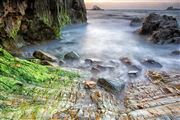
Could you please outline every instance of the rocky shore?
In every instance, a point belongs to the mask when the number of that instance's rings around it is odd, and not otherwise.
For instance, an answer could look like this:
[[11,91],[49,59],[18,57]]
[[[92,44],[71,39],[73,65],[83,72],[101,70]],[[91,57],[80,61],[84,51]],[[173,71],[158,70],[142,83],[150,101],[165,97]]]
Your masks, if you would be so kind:
[[[0,39],[2,48],[0,48],[0,119],[27,120],[82,120],[88,119],[91,120],[152,120],[156,119],[163,120],[176,120],[180,119],[180,71],[163,71],[164,65],[156,59],[145,57],[140,58],[135,61],[126,56],[111,60],[107,59],[89,58],[84,58],[77,52],[69,50],[62,55],[61,58],[45,51],[41,50],[36,50],[32,53],[31,58],[24,58],[25,60],[20,59],[9,54],[6,50],[11,50],[25,45],[34,43],[45,40],[54,39],[57,35],[57,29],[61,28],[63,24],[68,24],[69,19],[73,23],[86,22],[86,12],[83,0],[64,1],[60,0],[56,1],[52,0],[46,0],[42,2],[29,0],[25,1],[5,1],[0,3],[0,11],[2,15],[0,19]],[[176,18],[169,16],[163,16],[153,13],[144,18],[137,18],[131,19],[130,27],[141,27],[138,34],[148,36],[153,43],[160,44],[179,44],[180,31]],[[168,54],[171,56],[179,58],[179,49]],[[10,31],[15,29],[17,31]]]

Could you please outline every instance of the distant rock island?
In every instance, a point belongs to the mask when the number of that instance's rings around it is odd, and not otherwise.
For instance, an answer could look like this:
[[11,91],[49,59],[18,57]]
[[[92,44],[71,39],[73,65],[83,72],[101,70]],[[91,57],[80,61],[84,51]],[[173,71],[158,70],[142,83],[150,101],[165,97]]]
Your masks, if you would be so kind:
[[171,6],[166,9],[168,10],[180,10],[180,8],[175,8],[172,6]]
[[96,5],[95,4],[92,8],[92,10],[103,10],[103,9]]

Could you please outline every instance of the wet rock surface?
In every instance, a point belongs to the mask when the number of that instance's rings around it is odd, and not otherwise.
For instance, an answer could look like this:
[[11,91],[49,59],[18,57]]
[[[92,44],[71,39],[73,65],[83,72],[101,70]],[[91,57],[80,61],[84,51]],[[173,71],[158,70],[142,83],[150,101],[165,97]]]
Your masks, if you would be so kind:
[[[78,85],[73,87],[70,93],[66,92],[66,98],[63,92],[62,93],[64,100],[67,100],[66,103],[62,104],[61,105],[62,110],[54,114],[52,119],[59,118],[74,119],[72,118],[81,119],[93,119],[112,120],[116,119],[121,120],[136,120],[159,119],[169,119],[178,120],[180,112],[179,113],[180,105],[179,107],[180,102],[179,97],[179,81],[180,77],[179,74],[172,73],[170,74],[162,72],[157,72],[153,71],[154,74],[157,74],[163,78],[161,79],[166,79],[163,81],[159,80],[159,81],[155,83],[152,81],[156,81],[157,78],[151,77],[152,80],[148,81],[146,80],[142,80],[128,83],[125,89],[125,93],[120,98],[116,95],[103,89],[97,87],[93,89],[84,90],[84,84],[78,83]],[[148,74],[149,77],[153,75]]]
[[67,60],[76,60],[80,59],[80,57],[76,52],[72,51],[73,52],[70,52],[64,55],[64,59]]
[[142,64],[148,67],[152,67],[161,68],[163,67],[160,63],[155,61],[156,60],[150,59],[146,59],[148,58],[144,59],[141,61]]
[[33,58],[34,57],[41,60],[45,60],[53,62],[57,62],[58,58],[57,58],[54,56],[50,54],[40,50],[37,51],[36,50],[33,54]]
[[125,83],[121,80],[114,80],[103,78],[99,78],[97,82],[97,84],[105,89],[105,90],[113,92],[113,91],[116,92],[121,92],[125,87]]
[[140,18],[136,17],[132,19],[130,23],[130,26],[141,26],[143,22],[143,18]]
[[140,30],[140,34],[146,35],[150,35],[150,40],[155,43],[163,44],[167,44],[172,43],[179,44],[180,31],[178,27],[178,23],[175,17],[165,15],[161,16],[155,13],[151,13],[150,15],[146,17],[143,23],[143,25],[141,29]]

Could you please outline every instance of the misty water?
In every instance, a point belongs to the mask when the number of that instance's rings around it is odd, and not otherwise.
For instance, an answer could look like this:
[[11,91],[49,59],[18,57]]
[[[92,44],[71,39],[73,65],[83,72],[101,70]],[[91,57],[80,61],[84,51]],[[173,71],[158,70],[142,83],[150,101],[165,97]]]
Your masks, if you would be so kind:
[[[138,78],[139,79],[144,79],[144,73],[148,70],[156,70],[163,71],[180,72],[180,56],[172,56],[171,53],[172,51],[180,49],[179,45],[175,45],[171,44],[167,45],[158,45],[154,44],[147,40],[149,37],[138,35],[135,31],[141,27],[134,27],[130,26],[130,20],[135,17],[142,17],[146,16],[151,12],[155,12],[160,14],[164,14],[171,15],[175,17],[180,21],[180,11],[134,11],[120,10],[122,11],[114,10],[110,11],[88,11],[88,24],[83,24],[66,26],[63,30],[62,33],[63,36],[61,40],[54,40],[36,45],[30,46],[23,48],[25,55],[31,54],[34,50],[38,50],[40,49],[48,52],[52,54],[61,59],[66,52],[74,51],[80,55],[81,59],[79,63],[70,64],[64,65],[67,67],[71,67],[85,70],[84,69],[84,60],[88,58],[93,58],[103,61],[102,65],[107,66],[114,66],[116,71],[110,72],[106,72],[100,75],[106,75],[113,78],[127,79],[128,75],[127,74],[129,70],[126,66],[121,63],[119,59],[122,57],[128,57],[133,63],[135,65],[139,66],[143,70]],[[161,68],[152,68],[142,65],[140,61],[145,58],[153,59],[158,62],[164,66]],[[89,69],[86,70],[89,71]]]

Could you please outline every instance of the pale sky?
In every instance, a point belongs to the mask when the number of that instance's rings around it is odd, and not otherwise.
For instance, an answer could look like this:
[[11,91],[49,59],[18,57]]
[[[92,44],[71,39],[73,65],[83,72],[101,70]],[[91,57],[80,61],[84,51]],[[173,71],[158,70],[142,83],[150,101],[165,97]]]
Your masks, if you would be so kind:
[[172,1],[177,2],[180,0],[84,0],[87,2],[174,2]]
[[180,0],[85,0],[87,8],[90,9],[91,9],[93,5],[97,5],[102,8],[105,9],[165,9],[170,6],[172,6],[180,8]]

